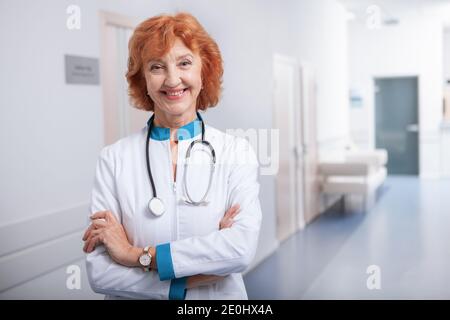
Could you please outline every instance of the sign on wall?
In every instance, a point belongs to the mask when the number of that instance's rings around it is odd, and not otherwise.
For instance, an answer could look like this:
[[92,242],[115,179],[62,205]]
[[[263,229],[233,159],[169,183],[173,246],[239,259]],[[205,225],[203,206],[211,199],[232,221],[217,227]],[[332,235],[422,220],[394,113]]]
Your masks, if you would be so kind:
[[82,56],[65,55],[65,76],[67,84],[78,84],[99,85],[99,60],[96,58],[80,57]]

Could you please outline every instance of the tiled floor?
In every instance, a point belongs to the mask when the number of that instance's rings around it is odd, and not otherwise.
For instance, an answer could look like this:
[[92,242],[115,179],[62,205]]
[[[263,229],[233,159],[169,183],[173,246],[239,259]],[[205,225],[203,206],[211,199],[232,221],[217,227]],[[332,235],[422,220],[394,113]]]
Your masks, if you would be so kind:
[[[368,212],[357,211],[342,213],[336,207],[321,216],[306,228],[282,243],[276,252],[256,268],[246,275],[245,280],[249,299],[450,299],[450,180],[421,180],[415,177],[398,177],[388,178],[374,207]],[[371,290],[367,289],[367,279],[371,276],[366,272],[369,265],[377,265],[380,269],[380,289]]]

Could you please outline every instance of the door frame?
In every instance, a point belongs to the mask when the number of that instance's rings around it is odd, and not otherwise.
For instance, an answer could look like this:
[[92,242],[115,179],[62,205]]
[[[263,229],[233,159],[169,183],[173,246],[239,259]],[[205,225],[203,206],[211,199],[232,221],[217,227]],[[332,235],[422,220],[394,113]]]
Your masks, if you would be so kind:
[[[297,87],[294,93],[295,98],[293,110],[290,110],[295,118],[299,119],[298,123],[289,122],[290,126],[288,130],[290,135],[289,140],[297,142],[289,152],[289,171],[294,169],[297,175],[289,182],[289,193],[297,195],[293,199],[289,198],[289,214],[295,213],[289,218],[295,221],[295,225],[287,231],[280,231],[280,225],[277,223],[277,239],[281,242],[305,226],[303,191],[303,168],[301,171],[301,181],[298,176],[298,162],[303,153],[302,146],[302,123],[300,120],[302,110],[301,83],[300,65],[297,59],[291,56],[275,53],[272,60],[274,72],[277,63],[290,65],[295,71],[297,79]],[[274,127],[277,127],[277,114],[280,108],[277,108],[276,91],[276,79],[274,73],[273,78],[274,83],[272,96],[273,120]],[[276,190],[276,199],[275,197],[277,221],[279,221],[280,213],[278,209],[278,195],[281,190],[278,190],[278,184],[275,180]],[[277,174],[276,179],[279,179]]]
[[317,116],[317,102],[316,71],[311,63],[304,61],[300,61],[299,68],[300,66],[301,106],[301,110],[302,146],[302,156],[303,198],[303,224],[299,224],[299,228],[302,229],[316,218],[320,214],[319,209],[319,200],[320,188],[318,168],[318,163]]
[[98,13],[99,17],[100,45],[100,75],[102,91],[102,100],[104,144],[107,145],[116,141],[120,136],[120,127],[119,122],[121,115],[119,114],[118,107],[116,75],[118,71],[115,61],[117,52],[111,48],[115,40],[111,40],[108,30],[108,26],[113,26],[123,28],[134,29],[139,22],[136,18],[112,12],[100,10]]

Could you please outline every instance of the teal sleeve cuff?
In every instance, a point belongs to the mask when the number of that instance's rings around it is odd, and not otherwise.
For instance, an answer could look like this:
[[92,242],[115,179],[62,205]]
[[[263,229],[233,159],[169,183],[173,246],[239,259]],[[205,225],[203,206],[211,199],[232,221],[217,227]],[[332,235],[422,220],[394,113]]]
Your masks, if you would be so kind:
[[171,280],[170,290],[169,291],[169,300],[184,300],[186,295],[186,285],[187,277],[182,277],[184,278],[179,278]]
[[172,260],[170,248],[170,243],[167,243],[156,246],[156,262],[160,279],[162,281],[167,280],[174,279],[175,277]]

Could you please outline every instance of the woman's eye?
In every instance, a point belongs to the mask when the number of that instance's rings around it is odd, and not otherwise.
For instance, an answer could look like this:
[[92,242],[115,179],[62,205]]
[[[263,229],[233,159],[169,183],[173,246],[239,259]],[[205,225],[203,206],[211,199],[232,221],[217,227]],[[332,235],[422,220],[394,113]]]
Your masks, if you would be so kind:
[[162,69],[162,66],[158,65],[152,65],[150,68],[151,71],[156,71]]
[[188,60],[181,62],[181,66],[186,67],[184,66],[188,66],[192,64],[192,62]]

